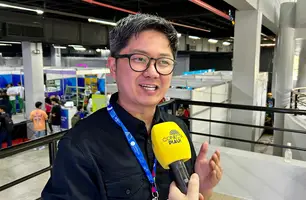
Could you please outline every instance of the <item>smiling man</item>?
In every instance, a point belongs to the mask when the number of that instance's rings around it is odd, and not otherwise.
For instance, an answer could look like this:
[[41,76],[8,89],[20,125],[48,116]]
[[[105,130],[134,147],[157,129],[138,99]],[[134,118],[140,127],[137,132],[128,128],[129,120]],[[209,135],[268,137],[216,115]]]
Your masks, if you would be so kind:
[[[108,64],[111,70],[111,74],[116,81],[119,92],[112,95],[107,109],[101,109],[82,121],[65,135],[60,142],[59,149],[52,171],[52,175],[42,193],[43,200],[104,200],[127,199],[139,200],[156,199],[164,200],[168,198],[170,185],[173,180],[171,173],[161,167],[154,157],[150,135],[151,128],[154,124],[169,121],[175,121],[182,129],[190,141],[190,137],[187,126],[178,118],[160,111],[157,106],[169,88],[175,64],[175,60],[178,44],[177,32],[169,22],[162,18],[155,16],[143,14],[135,14],[118,21],[117,25],[110,33],[110,45],[111,55],[108,60]],[[207,199],[211,195],[212,189],[221,179],[222,171],[220,164],[220,155],[218,151],[208,160],[206,156],[208,145],[204,143],[197,158],[191,141],[192,159],[185,163],[189,173],[197,173],[199,177],[199,192]]]

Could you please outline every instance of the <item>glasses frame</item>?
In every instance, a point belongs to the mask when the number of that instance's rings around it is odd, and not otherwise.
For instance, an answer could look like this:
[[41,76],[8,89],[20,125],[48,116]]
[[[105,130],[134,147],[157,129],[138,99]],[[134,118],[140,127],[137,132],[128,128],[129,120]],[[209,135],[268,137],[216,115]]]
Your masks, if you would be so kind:
[[[113,56],[116,60],[122,58],[128,58],[129,62],[129,65],[132,70],[136,72],[143,72],[147,70],[150,66],[152,60],[155,60],[154,65],[156,71],[161,75],[166,76],[171,74],[171,72],[172,74],[177,63],[176,61],[170,58],[166,57],[154,58],[149,56],[145,54],[139,53],[133,53],[131,54],[120,54]],[[143,70],[137,70],[133,69],[133,67],[131,65],[131,57],[135,55],[141,55],[146,56],[149,60],[149,61],[145,69]],[[156,64],[159,59],[163,59],[164,58],[169,59],[173,61],[174,62],[173,67],[173,68],[170,73],[164,74],[159,72],[157,68]]]

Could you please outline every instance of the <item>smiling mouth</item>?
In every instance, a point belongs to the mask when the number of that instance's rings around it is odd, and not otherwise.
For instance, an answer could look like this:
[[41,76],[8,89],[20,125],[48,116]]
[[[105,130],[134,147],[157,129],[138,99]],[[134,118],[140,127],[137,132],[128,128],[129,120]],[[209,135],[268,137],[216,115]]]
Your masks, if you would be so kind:
[[146,90],[150,91],[154,91],[158,89],[158,86],[154,85],[144,84],[139,84],[139,86],[140,86]]

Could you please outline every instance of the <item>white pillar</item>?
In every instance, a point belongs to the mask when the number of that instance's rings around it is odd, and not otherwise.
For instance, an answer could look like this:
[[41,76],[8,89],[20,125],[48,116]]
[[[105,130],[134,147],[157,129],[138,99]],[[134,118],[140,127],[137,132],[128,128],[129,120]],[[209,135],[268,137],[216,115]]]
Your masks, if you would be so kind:
[[299,54],[299,58],[298,75],[296,87],[306,87],[306,44],[303,40],[301,47],[301,50]]
[[[279,33],[277,41],[276,50],[276,54],[273,69],[273,75],[274,89],[273,93],[275,98],[275,107],[284,108],[289,105],[290,101],[290,93],[293,87],[293,61],[295,41],[294,38],[295,15],[296,9],[296,3],[289,2],[281,4],[280,16],[279,25]],[[284,128],[284,114],[275,114],[274,127]],[[274,131],[274,144],[283,144],[283,131]],[[278,148],[273,148],[273,154],[275,155],[282,156],[282,149]]]
[[62,63],[61,65],[61,49],[57,48],[51,47],[51,66],[60,67],[61,67]]
[[[247,10],[245,11],[236,11],[235,24],[233,67],[232,93],[231,98],[231,103],[233,104],[256,105],[256,79],[259,72],[260,49],[261,37],[262,13],[256,10]],[[254,124],[255,118],[255,112],[242,110],[237,110],[231,109],[231,121],[241,123],[250,124]],[[255,129],[247,127],[235,126],[231,126],[231,137],[248,140],[254,140],[255,134]],[[249,151],[252,150],[252,144],[232,141],[227,143],[228,146]]]
[[44,103],[44,92],[43,69],[43,56],[42,47],[41,43],[22,42],[23,67],[24,69],[24,78],[25,82],[24,85],[25,89],[25,93],[26,103],[25,101],[26,109],[26,114],[27,118],[28,118],[31,111],[35,109],[35,103],[38,101],[42,101],[40,102]]

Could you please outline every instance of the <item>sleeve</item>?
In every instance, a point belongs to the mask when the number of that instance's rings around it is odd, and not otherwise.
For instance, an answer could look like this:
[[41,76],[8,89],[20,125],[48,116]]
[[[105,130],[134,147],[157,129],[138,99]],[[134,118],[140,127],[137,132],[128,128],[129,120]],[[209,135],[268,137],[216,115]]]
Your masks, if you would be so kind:
[[107,200],[105,193],[107,192],[97,189],[102,186],[95,185],[95,179],[96,175],[93,173],[92,166],[91,162],[86,158],[81,150],[76,146],[72,144],[70,139],[66,138],[61,140],[59,146],[59,150],[57,154],[56,159],[52,171],[51,176],[44,189],[41,196],[43,200]]
[[45,120],[48,120],[48,116],[45,111],[44,113],[43,111]]

